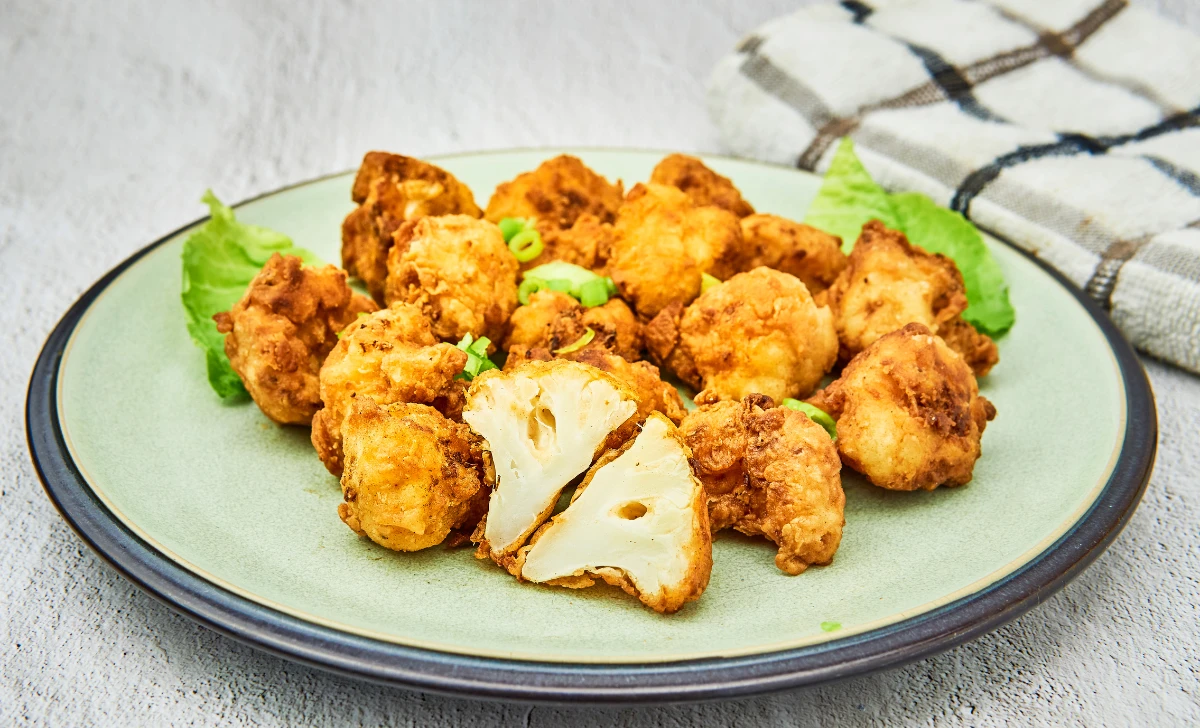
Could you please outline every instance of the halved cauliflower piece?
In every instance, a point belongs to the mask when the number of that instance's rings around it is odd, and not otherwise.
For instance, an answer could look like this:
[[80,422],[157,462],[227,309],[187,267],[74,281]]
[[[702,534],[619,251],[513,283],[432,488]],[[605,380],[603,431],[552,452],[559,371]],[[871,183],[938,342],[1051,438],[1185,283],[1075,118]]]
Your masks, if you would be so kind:
[[620,450],[602,456],[576,492],[569,507],[540,530],[519,557],[521,579],[575,588],[592,586],[594,576],[629,593],[659,613],[672,613],[701,595],[707,585],[712,567],[711,538],[704,488],[693,473],[689,461],[690,453],[679,430],[663,415],[655,412],[646,420],[640,433]]
[[496,469],[496,486],[491,497],[480,550],[503,564],[505,556],[517,550],[534,530],[548,518],[564,486],[589,467],[611,432],[623,426],[638,411],[636,397],[619,379],[590,366],[558,359],[548,362],[529,362],[511,371],[492,370],[474,379],[468,392],[462,419],[485,439]]

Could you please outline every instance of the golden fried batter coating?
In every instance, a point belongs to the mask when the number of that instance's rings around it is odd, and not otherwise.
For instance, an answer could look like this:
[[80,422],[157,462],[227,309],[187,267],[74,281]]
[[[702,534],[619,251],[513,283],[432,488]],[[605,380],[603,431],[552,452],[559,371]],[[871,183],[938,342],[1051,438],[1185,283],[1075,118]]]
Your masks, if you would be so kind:
[[939,327],[938,334],[950,348],[960,354],[977,377],[985,377],[999,360],[998,348],[991,338],[977,330],[959,315]]
[[828,288],[847,265],[847,257],[841,250],[841,239],[811,226],[768,214],[754,214],[741,219],[741,226],[744,243],[748,253],[745,271],[761,265],[794,275],[802,281],[814,295]]
[[963,359],[922,324],[912,323],[879,339],[850,362],[839,377],[822,392],[820,406],[838,421],[838,449],[845,464],[865,475],[873,484],[891,490],[932,490],[940,485],[955,486],[971,481],[974,464],[981,454],[980,441],[987,423],[997,414],[993,405],[978,393],[976,379]]
[[330,473],[341,476],[343,467],[342,424],[357,399],[368,398],[381,405],[400,403],[430,404],[448,416],[457,419],[460,415],[465,394],[465,382],[455,379],[467,362],[466,353],[452,345],[438,342],[432,333],[429,320],[417,306],[399,303],[360,319],[345,331],[320,369],[320,395],[324,406],[313,418],[312,443]]
[[837,339],[830,310],[816,305],[803,283],[789,274],[761,267],[734,277],[708,290],[681,313],[678,306],[664,311],[647,325],[645,336],[650,357],[692,387],[701,390],[696,399],[740,399],[755,392],[777,399],[806,396],[817,386],[824,374],[832,368],[837,356]]
[[697,206],[715,206],[726,210],[740,218],[754,213],[753,207],[743,199],[740,193],[729,179],[718,174],[709,168],[698,158],[682,154],[671,154],[661,160],[651,173],[650,183],[673,186],[685,192]]
[[[677,426],[682,420],[686,411],[677,389],[672,385],[661,380],[658,368],[646,361],[630,362],[621,356],[602,347],[589,346],[577,351],[555,356],[549,349],[542,347],[512,347],[504,368],[508,372],[528,360],[545,361],[560,358],[587,364],[613,375],[627,385],[635,394],[638,405],[637,415],[629,424],[635,424],[644,420],[651,412],[658,411],[665,415]],[[609,445],[615,447],[625,440],[629,432],[616,432]]]
[[752,395],[740,401],[721,401],[704,405],[687,415],[681,427],[692,454],[696,474],[706,487],[712,531],[730,527],[749,535],[762,535],[779,546],[775,564],[787,574],[800,574],[811,564],[829,564],[840,543],[843,527],[845,498],[841,485],[838,452],[826,431],[802,413],[776,406],[768,396]]
[[663,185],[639,183],[630,191],[614,225],[614,236],[606,268],[623,294],[642,317],[650,319],[672,303],[688,304],[700,293],[701,273],[706,272],[724,280],[739,269],[743,250],[740,225],[732,214],[714,207],[695,207],[687,196],[676,188]]
[[427,405],[401,403],[381,406],[366,397],[356,401],[342,427],[345,452],[345,469],[341,479],[344,502],[339,504],[338,515],[353,531],[395,551],[417,551],[443,542],[453,529],[472,529],[485,510],[490,491],[483,487],[483,457],[479,438],[464,424],[452,422]]
[[546,348],[552,352],[581,340],[589,327],[596,333],[587,347],[608,349],[630,361],[639,360],[642,346],[642,326],[625,303],[619,299],[611,299],[602,306],[585,308],[569,295],[558,291],[542,290],[531,295],[529,304],[518,307],[509,320],[509,332],[504,345],[505,351],[517,348]]
[[841,346],[841,358],[845,362],[886,334],[914,322],[928,326],[934,333],[960,315],[967,305],[963,278],[952,260],[942,255],[933,255],[910,243],[904,234],[887,228],[876,219],[863,226],[860,237],[849,257],[847,266],[826,293],[826,301],[833,312]]
[[318,376],[322,362],[337,342],[336,334],[361,313],[375,310],[376,306],[369,298],[353,293],[346,282],[346,273],[332,266],[304,267],[300,258],[275,253],[251,282],[244,296],[230,310],[214,315],[218,331],[225,335],[225,351],[232,367],[264,414],[277,423],[308,425],[321,405]]
[[484,218],[495,223],[509,217],[537,219],[537,228],[545,235],[547,231],[570,229],[582,215],[591,214],[603,222],[612,222],[622,201],[623,186],[620,180],[612,184],[589,168],[578,157],[561,155],[544,162],[535,169],[497,186],[487,206]]
[[388,270],[385,295],[389,304],[399,301],[419,306],[430,319],[434,335],[443,340],[457,342],[467,334],[499,340],[503,335],[506,322],[517,305],[517,261],[506,245],[498,228],[492,223],[462,215],[427,217],[401,225],[395,234],[395,243],[388,254]]
[[387,254],[393,243],[393,232],[404,222],[428,215],[463,214],[478,218],[482,214],[469,188],[447,172],[435,166],[414,158],[381,152],[369,152],[365,156],[352,187],[352,200],[359,205],[344,221],[342,231],[342,259],[344,268],[352,275],[361,279],[378,302],[383,303]]
[[571,228],[560,230],[539,224],[538,228],[544,243],[544,251],[534,259],[520,264],[523,271],[554,261],[560,261],[599,271],[603,268],[610,252],[613,236],[613,226],[590,213],[585,213],[578,218]]

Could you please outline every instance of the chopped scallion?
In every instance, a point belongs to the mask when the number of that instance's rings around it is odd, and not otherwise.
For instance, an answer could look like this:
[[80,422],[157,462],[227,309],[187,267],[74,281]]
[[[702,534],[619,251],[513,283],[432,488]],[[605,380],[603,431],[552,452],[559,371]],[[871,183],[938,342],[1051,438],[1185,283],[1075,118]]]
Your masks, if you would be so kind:
[[552,351],[556,355],[571,353],[579,350],[588,345],[595,338],[595,331],[588,326],[584,335],[574,342],[568,345]]
[[825,429],[833,440],[837,441],[837,434],[836,423],[830,415],[819,408],[805,402],[790,398],[786,398],[782,400],[782,405],[791,409],[804,413],[813,421]]

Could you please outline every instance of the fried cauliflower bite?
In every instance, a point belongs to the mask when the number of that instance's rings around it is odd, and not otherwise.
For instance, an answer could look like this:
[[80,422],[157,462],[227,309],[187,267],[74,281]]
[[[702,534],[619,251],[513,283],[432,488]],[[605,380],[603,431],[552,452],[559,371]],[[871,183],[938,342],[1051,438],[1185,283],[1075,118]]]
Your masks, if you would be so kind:
[[505,568],[512,569],[511,557],[550,515],[564,486],[587,470],[602,449],[611,432],[627,425],[638,409],[633,393],[618,379],[595,368],[564,360],[543,361],[530,361],[512,370],[488,370],[472,381],[462,419],[485,440],[484,445],[494,462],[496,487],[491,493],[487,516],[476,533],[479,558],[490,557]]
[[251,282],[245,294],[230,310],[214,315],[218,331],[225,335],[225,351],[232,366],[263,413],[277,423],[308,425],[321,405],[319,390],[319,372],[322,362],[337,342],[336,333],[357,318],[358,314],[375,310],[374,301],[353,292],[346,283],[346,273],[332,266],[304,267],[300,258],[275,253]]
[[346,329],[320,369],[320,397],[324,407],[313,417],[312,442],[321,460],[332,474],[339,476],[343,474],[343,451],[342,424],[357,399],[369,399],[381,405],[408,403],[431,405],[449,417],[459,418],[465,397],[465,382],[455,379],[467,363],[467,354],[453,345],[438,342],[424,313],[415,306],[399,303],[359,319]]
[[962,326],[971,326],[960,318],[968,304],[961,274],[952,260],[942,255],[931,254],[910,243],[904,234],[887,228],[876,219],[865,224],[846,267],[826,293],[826,301],[833,312],[841,346],[841,360],[847,361],[883,336],[910,323],[919,323],[942,336],[965,356],[979,375],[985,374],[998,360],[998,352],[993,342],[983,334],[967,332]]
[[625,591],[659,613],[673,613],[702,594],[708,583],[712,566],[711,539],[704,489],[691,470],[688,450],[677,428],[659,413],[648,418],[639,433],[619,450],[610,450],[599,458],[574,494],[568,508],[539,529],[515,558],[512,570],[523,580],[572,588],[591,587],[598,578]]
[[647,325],[645,336],[651,358],[698,391],[696,399],[740,399],[755,392],[772,398],[803,397],[810,393],[836,362],[838,344],[830,310],[816,305],[803,283],[789,274],[761,267],[734,277],[708,290],[682,312],[678,307],[666,310]]
[[740,225],[732,214],[714,207],[696,208],[684,193],[674,187],[639,183],[630,191],[614,225],[612,243],[606,269],[625,297],[643,318],[650,319],[672,303],[688,304],[700,293],[701,273],[709,273],[723,280],[738,270],[743,252]]
[[698,158],[682,154],[671,154],[661,160],[651,173],[650,183],[673,186],[685,192],[696,206],[713,206],[726,210],[740,218],[754,214],[754,208],[742,198],[741,194],[729,179],[718,174],[709,168]]
[[975,377],[963,359],[923,324],[913,323],[879,339],[850,362],[839,377],[824,390],[819,399],[821,407],[837,420],[838,448],[843,462],[883,489],[908,491],[965,484],[971,480],[974,465],[981,453],[981,438],[987,423],[997,412],[987,399],[979,395]]
[[585,346],[603,348],[620,355],[630,361],[638,361],[643,343],[642,325],[623,301],[614,298],[601,306],[585,308],[573,298],[565,293],[544,289],[531,295],[528,304],[518,307],[509,320],[509,330],[504,346],[504,350],[543,348],[553,351],[566,347],[580,340],[589,328],[593,330],[594,338]]
[[503,336],[506,322],[517,305],[517,263],[495,224],[463,215],[449,215],[437,217],[427,217],[401,225],[395,234],[395,242],[388,255],[385,297],[388,303],[403,302],[419,306],[430,319],[434,336],[444,341],[459,342],[467,333],[497,341]]
[[[686,413],[679,391],[672,385],[662,380],[658,368],[646,361],[630,362],[621,356],[601,347],[588,346],[577,351],[555,355],[547,348],[512,348],[505,366],[506,370],[515,369],[526,361],[549,361],[556,358],[587,364],[610,374],[621,380],[633,393],[638,404],[636,420],[641,421],[656,411],[665,415],[677,426]],[[618,431],[610,441],[611,447],[616,447],[627,438],[628,432]]]
[[826,431],[801,412],[775,406],[769,397],[752,395],[739,402],[723,401],[707,404],[688,414],[681,427],[693,457],[696,473],[706,488],[712,531],[730,528],[751,536],[761,535],[779,546],[775,561],[778,569],[795,576],[810,566],[830,564],[840,543],[844,522],[845,498],[841,483],[837,449]]
[[741,219],[743,241],[747,250],[746,270],[763,266],[791,274],[801,280],[814,295],[828,288],[847,265],[847,257],[841,250],[841,239],[813,227],[770,214],[754,214]]
[[537,219],[537,228],[545,235],[548,231],[571,229],[584,214],[594,215],[601,222],[612,222],[622,202],[624,188],[620,180],[612,184],[589,168],[578,157],[561,155],[544,162],[535,169],[497,186],[486,208],[485,218],[495,224],[507,217]]
[[393,243],[393,232],[404,222],[428,215],[463,214],[478,218],[482,213],[468,187],[444,170],[415,158],[381,152],[370,152],[365,155],[352,187],[352,199],[359,206],[346,217],[342,230],[342,266],[352,275],[360,278],[377,301],[383,303],[387,254]]
[[483,459],[479,439],[466,425],[450,421],[433,408],[425,405],[402,403],[380,406],[368,398],[357,399],[342,426],[345,454],[345,469],[341,479],[344,501],[338,507],[339,516],[354,532],[394,551],[417,551],[443,542],[453,529],[473,529],[485,509],[488,490],[483,487]]

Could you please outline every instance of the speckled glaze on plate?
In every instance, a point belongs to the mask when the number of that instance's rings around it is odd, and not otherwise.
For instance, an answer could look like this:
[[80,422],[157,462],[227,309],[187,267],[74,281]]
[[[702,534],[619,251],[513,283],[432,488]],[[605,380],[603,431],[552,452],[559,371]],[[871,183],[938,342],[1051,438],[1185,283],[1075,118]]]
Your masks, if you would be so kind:
[[[145,248],[97,283],[66,315],[47,342],[31,379],[27,417],[31,453],[49,494],[84,540],[134,582],[203,624],[277,654],[359,677],[425,689],[489,697],[552,701],[641,702],[727,697],[825,681],[906,662],[957,644],[1021,614],[1084,568],[1114,537],[1139,501],[1153,462],[1157,423],[1148,385],[1136,357],[1105,316],[1070,284],[1005,243],[988,241],[1011,285],[1018,324],[1000,343],[1001,362],[980,387],[1000,412],[983,437],[983,455],[968,486],[925,493],[890,493],[872,487],[845,470],[847,526],[834,564],[790,578],[774,568],[772,544],[724,533],[715,540],[713,577],[704,597],[670,618],[656,615],[615,589],[567,590],[521,584],[466,549],[395,554],[356,537],[335,515],[341,492],[313,454],[306,429],[273,425],[251,403],[223,405],[207,386],[203,357],[188,338],[179,299],[181,244],[196,222]],[[330,262],[339,260],[340,222],[351,207],[349,173],[304,183],[237,205],[238,218],[283,231]],[[820,184],[816,177],[786,168],[713,156],[705,160],[736,183],[757,209],[799,219]],[[523,150],[448,156],[436,161],[471,186],[482,204],[495,186],[561,150]],[[571,149],[600,173],[632,183],[646,178],[662,152]]]

